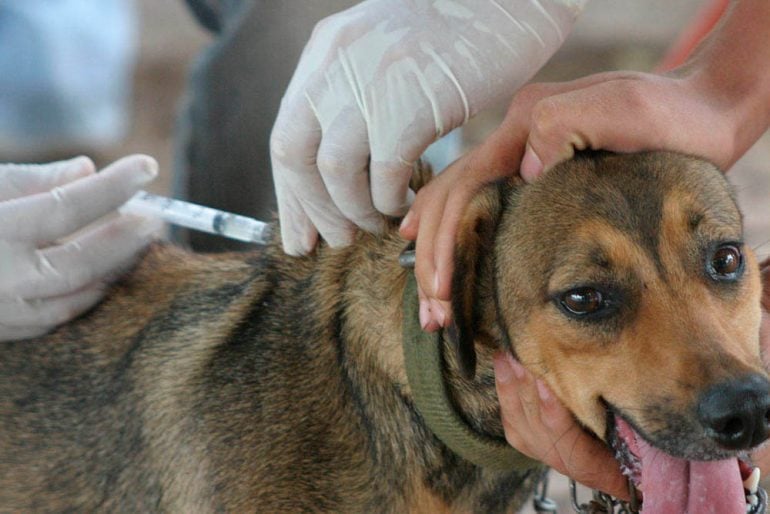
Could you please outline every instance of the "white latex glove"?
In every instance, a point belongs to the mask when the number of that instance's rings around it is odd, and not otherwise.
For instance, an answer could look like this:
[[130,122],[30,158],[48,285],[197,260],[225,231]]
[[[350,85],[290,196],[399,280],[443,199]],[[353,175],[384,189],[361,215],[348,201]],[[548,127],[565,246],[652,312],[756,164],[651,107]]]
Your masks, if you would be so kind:
[[355,225],[375,233],[384,225],[380,213],[396,216],[404,213],[411,201],[408,186],[412,164],[431,143],[494,102],[509,96],[535,73],[563,41],[586,0],[368,0],[323,20],[314,29],[285,95],[271,137],[271,155],[285,252],[302,255],[314,247],[319,232],[332,247],[350,243]]
[[84,157],[43,165],[0,165],[0,297],[0,341],[22,339],[40,335],[90,308],[102,297],[107,280],[116,272],[131,264],[136,255],[161,228],[160,222],[132,216],[114,216],[81,230],[89,224],[114,211],[157,174],[157,164],[149,157],[139,155],[120,159],[96,175],[93,162]]

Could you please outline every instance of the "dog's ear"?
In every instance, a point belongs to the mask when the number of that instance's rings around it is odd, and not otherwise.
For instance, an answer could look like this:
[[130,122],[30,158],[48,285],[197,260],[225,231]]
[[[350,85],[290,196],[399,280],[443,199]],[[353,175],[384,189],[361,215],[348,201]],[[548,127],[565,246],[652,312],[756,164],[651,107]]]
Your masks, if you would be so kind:
[[447,334],[455,349],[460,370],[466,378],[471,379],[475,376],[476,354],[474,342],[478,335],[478,329],[481,318],[479,296],[481,279],[485,276],[491,278],[493,273],[493,262],[491,258],[498,223],[502,209],[502,198],[508,186],[501,183],[487,186],[476,195],[464,214],[459,227],[454,260],[454,271],[452,279],[452,320],[447,329]]

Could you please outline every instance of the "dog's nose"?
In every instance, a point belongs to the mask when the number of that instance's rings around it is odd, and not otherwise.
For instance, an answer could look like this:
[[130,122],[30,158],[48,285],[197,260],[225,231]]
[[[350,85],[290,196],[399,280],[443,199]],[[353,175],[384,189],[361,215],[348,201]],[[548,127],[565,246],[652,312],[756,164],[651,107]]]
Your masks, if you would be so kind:
[[744,377],[715,385],[702,395],[698,405],[698,415],[709,436],[721,445],[732,450],[750,449],[767,439],[770,432],[770,383],[764,376],[752,374]]

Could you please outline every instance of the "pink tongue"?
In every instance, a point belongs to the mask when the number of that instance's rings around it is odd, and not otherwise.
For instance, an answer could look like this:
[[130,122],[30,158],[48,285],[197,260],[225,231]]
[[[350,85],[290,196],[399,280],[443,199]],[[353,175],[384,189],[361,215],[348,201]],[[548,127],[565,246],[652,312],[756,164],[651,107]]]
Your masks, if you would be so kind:
[[673,457],[651,446],[620,418],[616,418],[619,436],[626,442],[633,453],[640,458],[642,471],[640,488],[643,493],[643,514],[746,514],[746,503],[742,480],[737,458],[718,461],[690,461]]

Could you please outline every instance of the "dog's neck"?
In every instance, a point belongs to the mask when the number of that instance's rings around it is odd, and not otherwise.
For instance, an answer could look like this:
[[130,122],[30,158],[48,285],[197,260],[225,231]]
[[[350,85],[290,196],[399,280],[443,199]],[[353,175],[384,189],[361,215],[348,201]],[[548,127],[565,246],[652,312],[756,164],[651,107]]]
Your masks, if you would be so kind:
[[[407,401],[411,401],[411,390],[406,376],[402,344],[403,324],[403,293],[408,275],[414,271],[400,268],[397,257],[407,243],[392,233],[382,238],[367,237],[366,244],[357,245],[344,260],[351,264],[344,273],[343,301],[348,307],[342,321],[347,341],[357,342],[356,346],[347,350],[356,357],[358,365],[375,366],[387,380],[401,391]],[[453,343],[445,335],[440,338],[445,362],[444,377],[451,393],[451,397],[462,417],[478,432],[492,437],[501,438],[503,434],[495,388],[492,358],[495,351],[501,347],[502,342],[495,315],[492,277],[485,273],[477,284],[479,297],[480,327],[476,335],[477,366],[474,378],[468,379],[462,375]],[[481,264],[491,270],[491,261]]]

